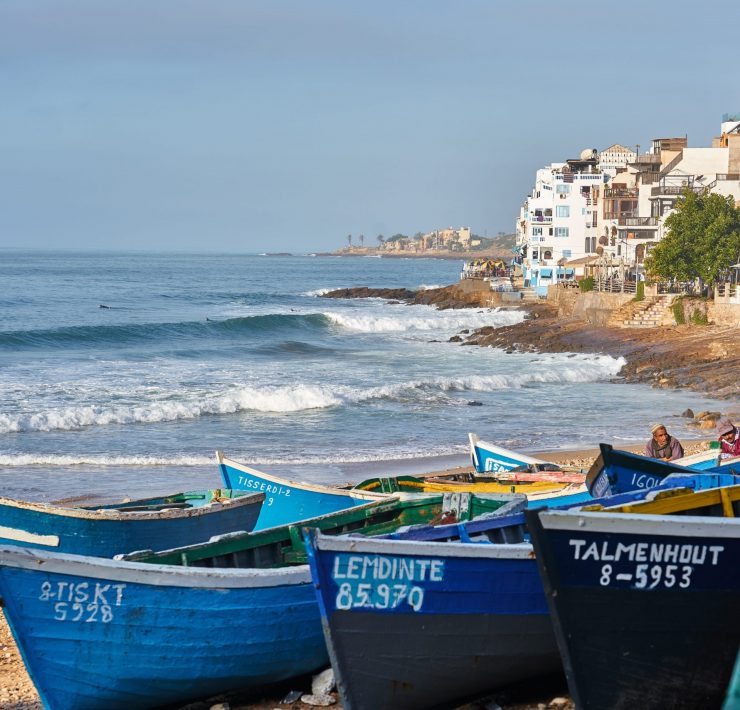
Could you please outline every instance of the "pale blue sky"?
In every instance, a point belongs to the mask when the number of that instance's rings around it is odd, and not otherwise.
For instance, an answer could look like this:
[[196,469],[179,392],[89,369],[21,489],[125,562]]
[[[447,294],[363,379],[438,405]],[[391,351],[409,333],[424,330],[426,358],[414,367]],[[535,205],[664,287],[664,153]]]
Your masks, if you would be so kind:
[[574,157],[586,146],[602,149],[616,142],[646,148],[651,138],[688,134],[689,146],[706,146],[718,132],[722,113],[740,111],[737,29],[740,15],[737,2],[710,3],[529,1],[291,2],[237,0],[0,0],[0,247],[213,250],[248,252],[329,250],[345,245],[348,232],[375,245],[376,236],[469,224],[477,234],[511,231],[520,205],[541,165]]

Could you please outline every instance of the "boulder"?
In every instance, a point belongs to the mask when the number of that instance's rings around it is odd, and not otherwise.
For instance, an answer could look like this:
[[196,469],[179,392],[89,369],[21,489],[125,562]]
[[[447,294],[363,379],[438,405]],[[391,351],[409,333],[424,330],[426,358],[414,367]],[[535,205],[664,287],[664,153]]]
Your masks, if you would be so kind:
[[694,412],[689,408],[687,408],[681,415],[682,417],[689,418],[694,418]]

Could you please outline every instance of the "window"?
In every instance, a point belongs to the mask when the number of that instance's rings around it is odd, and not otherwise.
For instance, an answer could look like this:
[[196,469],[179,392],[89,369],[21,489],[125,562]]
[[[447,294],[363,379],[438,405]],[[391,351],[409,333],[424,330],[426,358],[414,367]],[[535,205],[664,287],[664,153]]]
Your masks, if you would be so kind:
[[542,234],[542,227],[533,227],[532,230],[532,235],[535,236],[541,236]]
[[568,237],[569,235],[569,228],[565,227],[556,227],[555,230],[555,237]]
[[556,208],[556,216],[559,217],[566,217],[564,218],[570,217],[570,207],[566,205],[557,205]]
[[548,259],[552,259],[552,253],[550,250],[546,250],[543,255],[543,259],[547,260]]
[[570,194],[571,189],[569,184],[557,184],[556,187],[556,192],[559,194]]
[[572,250],[568,249],[564,249],[563,251],[562,249],[562,256],[565,258],[570,258],[572,254]]
[[537,260],[538,258],[538,250],[533,250],[532,253],[532,258],[533,260]]

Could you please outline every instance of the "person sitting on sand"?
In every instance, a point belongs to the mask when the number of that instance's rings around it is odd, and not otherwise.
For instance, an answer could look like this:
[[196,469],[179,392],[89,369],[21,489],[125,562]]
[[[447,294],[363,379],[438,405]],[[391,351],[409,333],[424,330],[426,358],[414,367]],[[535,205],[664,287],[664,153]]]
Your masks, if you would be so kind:
[[666,428],[663,424],[656,424],[651,427],[652,438],[647,444],[645,448],[645,456],[662,460],[669,461],[684,457],[684,450],[680,442],[675,438],[669,435]]
[[720,458],[723,459],[731,458],[740,456],[740,431],[729,418],[725,417],[719,420],[717,427],[718,439],[720,443]]

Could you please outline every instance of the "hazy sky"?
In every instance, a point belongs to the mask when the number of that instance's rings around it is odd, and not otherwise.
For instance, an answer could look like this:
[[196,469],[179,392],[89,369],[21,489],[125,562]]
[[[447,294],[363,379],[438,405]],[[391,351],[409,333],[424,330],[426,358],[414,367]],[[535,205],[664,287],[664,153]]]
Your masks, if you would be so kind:
[[329,250],[346,245],[347,234],[365,234],[365,244],[376,244],[376,237],[466,224],[479,234],[510,231],[539,166],[575,156],[585,147],[602,149],[617,142],[645,150],[652,138],[688,135],[690,147],[709,145],[725,112],[740,112],[739,40],[740,7],[736,1],[692,3],[644,2],[376,0],[369,2],[210,0],[0,0],[0,247],[216,250],[248,252]]

